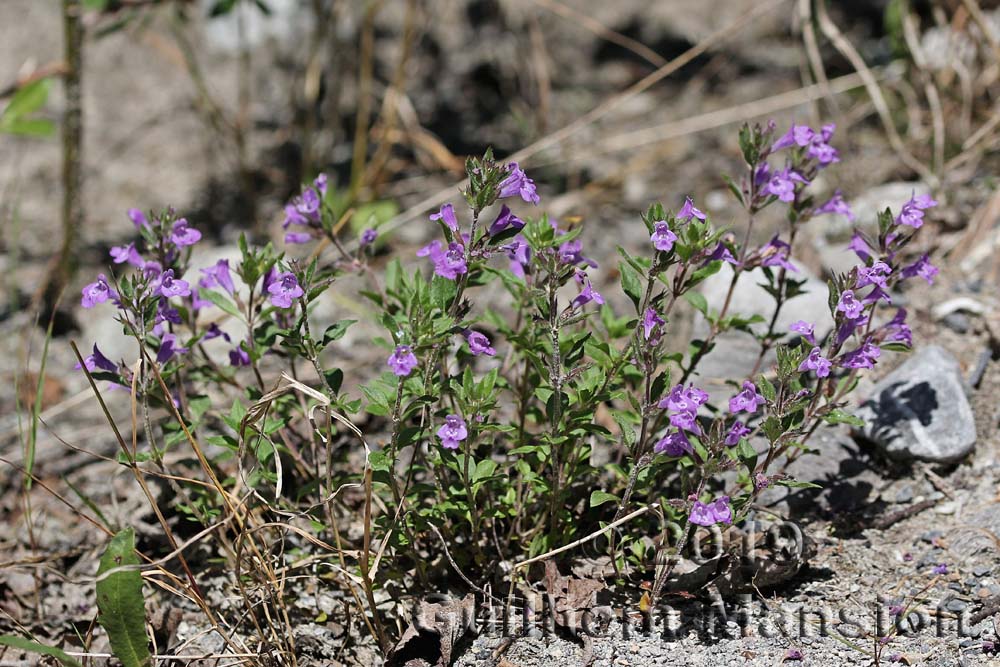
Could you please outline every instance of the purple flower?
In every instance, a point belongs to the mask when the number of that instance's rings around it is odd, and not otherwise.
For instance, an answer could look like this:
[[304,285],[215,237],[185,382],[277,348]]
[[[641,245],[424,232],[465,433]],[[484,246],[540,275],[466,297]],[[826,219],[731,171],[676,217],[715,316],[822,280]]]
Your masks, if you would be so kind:
[[884,329],[887,334],[885,340],[891,342],[902,342],[908,347],[912,347],[912,333],[910,328],[905,322],[907,315],[907,310],[900,308],[892,320],[885,325]]
[[877,345],[867,340],[858,348],[841,356],[840,363],[842,367],[854,369],[865,368],[869,369],[873,368],[882,351]]
[[173,269],[169,269],[162,273],[159,279],[154,293],[165,298],[169,298],[179,296],[191,296],[191,291],[189,283],[183,280],[174,278],[174,273]]
[[212,266],[199,271],[204,275],[199,281],[199,286],[203,288],[209,288],[217,286],[221,287],[231,294],[235,292],[235,286],[232,280],[229,263],[228,259],[220,259]]
[[764,398],[759,392],[755,384],[749,381],[744,381],[740,392],[729,400],[729,409],[731,413],[736,414],[744,411],[751,413],[755,412],[761,404],[765,402]]
[[734,265],[739,264],[727,246],[720,241],[714,250],[706,259],[706,263],[713,261],[718,260]]
[[677,238],[676,234],[671,231],[665,221],[658,221],[654,223],[654,232],[651,234],[650,239],[657,250],[666,252],[671,250]]
[[789,255],[791,248],[789,244],[783,241],[776,234],[766,245],[761,248],[760,253],[762,258],[761,265],[766,267],[779,266],[783,268],[787,271],[798,272],[798,269],[789,260]]
[[832,364],[829,360],[823,357],[820,347],[813,347],[809,354],[801,363],[798,368],[801,373],[810,370],[814,371],[819,378],[823,378],[829,375]]
[[489,228],[488,232],[491,237],[499,234],[511,228],[519,231],[523,228],[525,224],[523,220],[514,215],[506,205],[503,205],[500,212],[495,220]]
[[284,242],[289,245],[296,244],[305,244],[311,242],[314,236],[307,232],[286,232],[284,238]]
[[282,228],[286,229],[291,225],[308,225],[309,221],[299,211],[295,203],[289,203],[284,206],[285,218],[282,224]]
[[815,136],[815,132],[807,126],[793,124],[786,133],[775,142],[771,147],[770,151],[773,152],[795,145],[802,147],[809,145],[813,140]]
[[899,616],[903,613],[904,607],[900,604],[894,604],[889,606],[887,610],[889,615],[894,617]]
[[117,293],[110,287],[104,274],[99,274],[96,281],[85,286],[82,290],[82,294],[81,305],[85,308],[90,308],[97,304],[106,302],[110,299],[116,301],[118,297]]
[[[659,340],[660,334],[659,326],[660,328],[666,323],[658,314],[654,308],[646,308],[642,322],[644,338],[648,341],[655,343]],[[656,335],[651,339],[655,331]]]
[[396,376],[403,377],[408,376],[418,364],[418,361],[410,346],[406,345],[398,345],[387,360],[387,364]]
[[432,261],[436,261],[436,258],[442,254],[442,242],[439,240],[434,240],[416,251],[416,256],[421,257],[430,257]]
[[916,276],[923,278],[929,284],[933,284],[934,277],[939,273],[939,269],[929,262],[928,255],[925,253],[922,257],[912,264],[902,268],[901,271],[902,278],[907,279]]
[[213,322],[207,328],[202,338],[205,341],[214,339],[220,337],[222,337],[225,341],[230,342],[231,340],[230,336],[219,327],[217,323]]
[[165,299],[161,298],[157,304],[157,309],[155,317],[154,324],[159,324],[163,322],[169,322],[175,324],[181,324],[182,322],[179,312],[177,309],[170,307],[169,302]]
[[448,228],[454,232],[458,232],[459,228],[453,205],[450,203],[446,203],[440,207],[439,211],[430,215],[429,218],[432,221],[442,221]]
[[693,448],[686,435],[680,431],[669,433],[659,440],[654,446],[654,452],[665,454],[672,457],[681,456],[687,453],[693,453]]
[[882,289],[888,289],[887,282],[887,278],[891,272],[889,265],[881,261],[877,261],[870,267],[860,267],[858,270],[858,277],[855,285],[855,289],[860,289],[869,285],[875,285]]
[[803,320],[799,320],[790,326],[790,330],[800,334],[804,340],[808,341],[812,345],[816,345],[815,336],[815,328],[813,324],[808,323]]
[[591,267],[596,268],[598,263],[582,255],[582,241],[578,240],[574,240],[565,242],[559,246],[558,251],[560,261],[569,265],[574,265],[580,263],[584,263]]
[[179,346],[175,335],[171,333],[165,333],[161,338],[160,347],[157,356],[157,362],[163,364],[174,356],[189,352],[187,348]]
[[290,272],[283,272],[276,275],[272,283],[268,286],[267,291],[270,296],[271,303],[280,308],[287,308],[291,307],[293,300],[298,298],[304,295],[304,291],[298,282],[294,274]]
[[496,352],[487,336],[479,332],[468,330],[465,335],[470,350],[474,356],[478,356],[482,354],[489,356],[494,356]]
[[127,263],[138,268],[142,268],[144,261],[132,242],[125,246],[115,246],[111,248],[110,255],[115,264]]
[[171,239],[176,246],[183,247],[195,245],[202,237],[201,232],[194,228],[190,227],[187,219],[181,218],[174,223],[171,235]]
[[511,243],[504,247],[510,261],[509,266],[511,272],[516,276],[523,279],[530,264],[531,254],[530,248],[523,236],[518,235],[513,239]]
[[319,221],[319,213],[321,205],[321,199],[317,193],[311,188],[306,188],[303,192],[297,203],[297,207],[300,213],[301,213],[311,220],[315,221]]
[[376,230],[372,228],[368,228],[363,231],[360,237],[359,245],[362,249],[374,243],[378,236],[378,234]]
[[689,220],[693,218],[696,218],[702,221],[706,221],[706,215],[700,210],[695,207],[691,198],[686,196],[685,202],[683,206],[676,216],[676,220]]
[[776,197],[783,202],[792,202],[795,197],[795,183],[807,184],[810,182],[793,170],[787,168],[779,172],[775,172],[763,187],[762,192],[766,195],[771,195]]
[[937,205],[937,202],[927,195],[913,195],[909,201],[904,204],[899,215],[896,219],[896,223],[916,228],[922,227],[924,215],[924,210],[928,209]]
[[241,345],[229,350],[228,354],[231,366],[235,367],[248,366],[252,363],[251,362],[249,354]]
[[700,435],[701,429],[697,421],[695,412],[685,412],[677,412],[671,415],[669,420],[671,425],[677,428]]
[[321,195],[325,196],[327,190],[328,178],[325,173],[319,173],[314,180],[313,185],[316,189]]
[[738,419],[732,426],[725,437],[724,444],[728,446],[734,446],[738,444],[740,440],[751,433],[751,429]]
[[592,301],[600,305],[605,303],[601,294],[593,289],[591,282],[584,272],[577,271],[575,275],[576,281],[584,286],[582,290],[572,302],[571,307],[574,308],[581,307]]
[[448,449],[458,449],[460,442],[466,439],[468,435],[467,427],[465,421],[458,415],[450,414],[445,417],[445,423],[438,429],[437,434],[441,441],[442,446]]
[[540,199],[536,192],[536,188],[532,179],[528,178],[523,170],[521,170],[516,162],[511,162],[508,166],[509,175],[500,183],[500,198],[506,198],[519,195],[524,201],[537,205]]
[[838,189],[831,199],[816,209],[814,213],[822,213],[837,214],[845,216],[848,221],[853,221],[857,218],[843,198],[841,191]]
[[803,658],[803,654],[801,650],[796,648],[791,648],[786,651],[786,653],[783,660],[790,661],[801,661]]
[[850,250],[854,251],[857,256],[863,261],[868,261],[871,256],[871,248],[860,234],[855,233],[852,237],[847,247]]
[[136,228],[148,228],[149,224],[148,220],[144,213],[139,209],[135,208],[131,208],[127,210],[127,215],[134,224]]
[[434,267],[434,273],[450,280],[454,280],[461,274],[465,274],[468,270],[465,258],[465,247],[458,243],[453,242],[449,244],[447,251],[442,252],[438,252],[436,256],[432,256]]
[[845,317],[851,320],[855,320],[862,316],[863,304],[855,298],[855,293],[851,290],[844,290],[840,296],[837,306],[837,311],[844,313]]
[[806,152],[808,156],[816,160],[822,167],[832,163],[839,162],[839,152],[829,144],[817,138],[810,145]]
[[665,409],[696,413],[700,406],[704,405],[707,401],[709,397],[707,393],[700,389],[689,384],[687,387],[679,384],[674,386],[669,393],[658,401],[658,408]]
[[948,574],[948,567],[946,563],[940,563],[935,565],[932,570],[933,574],[938,575],[944,575]]
[[[95,342],[92,349],[92,354],[85,357],[83,365],[88,371],[93,372],[100,370],[111,372],[117,372],[117,365],[106,357],[99,349]],[[73,368],[80,370],[81,366],[78,362]]]
[[723,496],[707,504],[696,500],[691,511],[689,519],[692,523],[703,526],[711,526],[720,523],[732,524],[732,513],[728,496]]

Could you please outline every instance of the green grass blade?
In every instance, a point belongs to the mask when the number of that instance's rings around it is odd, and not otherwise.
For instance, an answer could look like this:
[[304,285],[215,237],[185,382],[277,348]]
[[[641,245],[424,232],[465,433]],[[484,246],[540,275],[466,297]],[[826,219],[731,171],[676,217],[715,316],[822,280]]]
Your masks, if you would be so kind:
[[36,386],[35,400],[32,409],[30,431],[24,454],[25,481],[25,490],[30,490],[32,485],[33,466],[35,461],[38,425],[42,411],[43,393],[46,371],[46,367],[50,343],[51,342],[55,313],[48,323]]
[[134,530],[127,527],[113,537],[101,559],[96,587],[99,614],[98,621],[108,634],[113,654],[127,667],[150,667],[152,658],[148,650],[149,640],[146,631],[144,602],[142,594],[142,578],[138,568],[113,571],[124,566],[138,566],[140,561],[134,550]]
[[0,635],[0,645],[7,646],[24,651],[46,655],[55,658],[65,667],[81,667],[80,663],[68,655],[60,649],[35,642],[22,637],[10,635]]

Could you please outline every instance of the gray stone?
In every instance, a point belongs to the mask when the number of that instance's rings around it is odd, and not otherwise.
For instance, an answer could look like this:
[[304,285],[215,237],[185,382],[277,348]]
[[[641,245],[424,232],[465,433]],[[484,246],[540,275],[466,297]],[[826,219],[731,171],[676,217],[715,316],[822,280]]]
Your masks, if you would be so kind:
[[943,323],[951,330],[961,334],[967,333],[971,326],[971,323],[969,317],[962,313],[951,313],[943,318]]
[[876,385],[869,398],[855,414],[866,422],[861,430],[865,437],[881,448],[889,457],[899,460],[920,460],[938,463],[950,463],[960,460],[973,449],[976,439],[974,416],[965,395],[958,361],[940,346],[928,346],[915,354]]

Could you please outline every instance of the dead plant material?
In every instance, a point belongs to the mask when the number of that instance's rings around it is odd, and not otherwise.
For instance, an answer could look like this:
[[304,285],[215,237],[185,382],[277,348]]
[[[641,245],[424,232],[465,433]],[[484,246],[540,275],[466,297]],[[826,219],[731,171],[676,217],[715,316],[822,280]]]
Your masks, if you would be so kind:
[[474,622],[475,604],[474,596],[470,593],[460,600],[449,600],[442,602],[433,602],[421,601],[414,612],[413,621],[392,650],[387,665],[400,667],[425,663],[445,667],[451,664],[456,644],[463,638]]

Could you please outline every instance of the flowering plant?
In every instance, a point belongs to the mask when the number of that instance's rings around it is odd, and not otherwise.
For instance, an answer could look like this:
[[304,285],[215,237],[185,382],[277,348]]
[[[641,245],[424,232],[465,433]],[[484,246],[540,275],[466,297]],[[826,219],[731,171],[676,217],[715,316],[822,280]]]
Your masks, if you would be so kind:
[[[769,485],[802,485],[774,468],[805,453],[806,443],[822,423],[854,422],[844,408],[861,370],[873,368],[885,350],[907,349],[912,339],[902,308],[884,316],[898,283],[917,276],[931,282],[936,271],[925,255],[914,260],[905,251],[934,200],[917,195],[896,215],[881,211],[875,233],[857,233],[850,243],[859,263],[828,283],[832,330],[821,331],[817,322],[797,321],[789,331],[777,330],[778,315],[804,291],[792,255],[802,227],[819,212],[855,217],[839,192],[825,202],[815,202],[809,186],[823,168],[839,160],[831,127],[794,126],[780,137],[770,126],[745,126],[738,137],[746,171],[728,184],[749,220],[742,240],[713,224],[689,197],[675,213],[655,203],[642,215],[644,252],[635,255],[620,247],[619,284],[633,311],[617,314],[595,286],[600,267],[585,253],[581,228],[530,212],[541,202],[534,182],[516,163],[501,164],[490,154],[468,160],[461,204],[446,203],[428,217],[441,234],[415,253],[426,266],[393,259],[377,272],[371,250],[377,231],[366,230],[352,252],[341,237],[322,176],[285,208],[286,243],[316,243],[308,261],[289,259],[269,245],[255,250],[241,239],[239,263],[222,260],[190,277],[190,249],[201,235],[171,211],[149,216],[131,211],[141,242],[111,250],[114,264],[132,268],[110,279],[106,273],[83,289],[83,307],[111,303],[142,351],[138,367],[110,360],[96,347],[83,362],[89,373],[130,388],[144,405],[169,406],[161,437],[146,418],[147,454],[162,466],[165,447],[187,440],[198,450],[211,491],[202,482],[182,487],[182,509],[205,523],[249,487],[262,525],[271,513],[307,518],[316,538],[338,546],[348,587],[363,586],[374,631],[386,645],[372,590],[379,587],[431,585],[430,565],[441,554],[470,586],[498,585],[496,564],[547,554],[582,537],[604,536],[612,565],[649,577],[658,596],[677,561],[656,556],[682,551],[697,527],[739,522]],[[363,291],[382,330],[381,375],[346,379],[336,347],[353,320],[316,327],[315,310],[324,292],[348,272],[365,275],[371,287]],[[748,376],[732,377],[729,398],[715,401],[699,384],[698,365],[729,330],[754,337],[759,345],[757,364]],[[754,273],[776,302],[771,319],[732,313],[734,287]],[[678,352],[669,327],[684,300],[708,322],[708,335]],[[759,247],[750,242],[761,210],[783,206],[789,226]],[[713,310],[696,287],[728,264],[732,277],[723,307]],[[651,515],[675,521],[683,530],[658,542],[644,538],[659,527]],[[229,358],[227,368],[210,347],[222,341]],[[279,389],[282,375],[299,396]],[[253,459],[253,474],[243,475],[246,457]],[[317,406],[331,418],[317,422]]]

